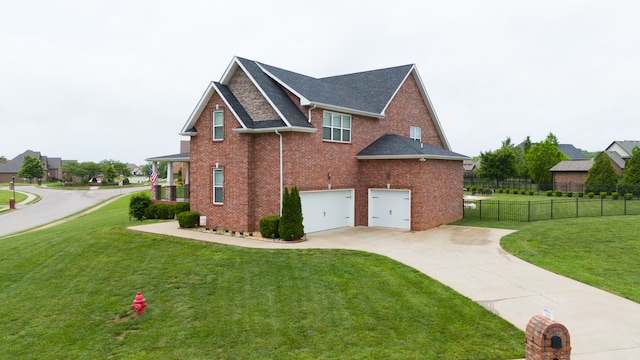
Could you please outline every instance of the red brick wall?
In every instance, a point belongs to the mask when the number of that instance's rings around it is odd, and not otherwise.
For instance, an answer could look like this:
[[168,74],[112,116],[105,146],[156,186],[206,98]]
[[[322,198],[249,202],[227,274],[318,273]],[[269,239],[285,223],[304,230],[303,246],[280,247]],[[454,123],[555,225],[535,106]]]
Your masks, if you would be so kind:
[[[327,142],[322,139],[322,109],[312,109],[312,123],[317,130],[313,133],[282,132],[284,163],[284,187],[298,186],[301,191],[327,189],[330,183],[332,189],[356,188],[355,225],[368,225],[367,204],[368,188],[386,188],[386,171],[390,172],[392,189],[412,189],[412,230],[422,230],[462,218],[462,203],[461,190],[463,186],[462,161],[426,160],[356,160],[356,154],[385,133],[396,133],[408,138],[410,125],[422,127],[422,141],[439,147],[443,146],[414,80],[411,75],[386,109],[386,118],[381,119],[352,115],[352,143]],[[219,96],[215,93],[195,125],[198,135],[191,138],[191,190],[192,209],[207,217],[207,225],[223,227],[232,230],[257,231],[261,217],[280,214],[279,156],[280,136],[274,132],[262,134],[241,134],[233,131],[239,124]],[[251,101],[252,114],[269,114],[266,101],[251,100],[257,90],[250,90],[246,75],[239,68],[231,82],[240,101]],[[216,163],[224,170],[224,205],[212,204],[212,171]],[[224,112],[224,141],[211,141],[211,118],[216,105]],[[246,99],[237,93],[244,91],[248,94]],[[303,114],[308,114],[308,108],[302,106]]]
[[429,160],[422,162],[418,159],[408,159],[404,160],[360,160],[359,177],[363,180],[358,183],[356,190],[356,225],[368,225],[368,188],[387,188],[388,183],[391,189],[406,189],[411,190],[411,230],[417,231],[423,230],[462,219],[462,196],[463,180],[461,168],[463,161]]

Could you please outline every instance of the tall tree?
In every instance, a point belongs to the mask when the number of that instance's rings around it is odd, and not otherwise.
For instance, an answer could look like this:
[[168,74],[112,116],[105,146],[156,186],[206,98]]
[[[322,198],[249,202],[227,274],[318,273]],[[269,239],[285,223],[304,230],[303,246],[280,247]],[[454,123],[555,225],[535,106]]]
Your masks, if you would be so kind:
[[601,192],[605,192],[610,193],[616,190],[616,186],[619,180],[619,177],[612,165],[611,160],[608,154],[604,152],[601,152],[595,157],[593,166],[589,169],[587,177],[585,181],[585,193],[593,192],[597,194]]
[[619,183],[618,190],[623,194],[627,193],[631,193],[635,195],[640,195],[640,147],[637,146],[633,148],[631,157],[626,162],[624,171],[623,176]]
[[550,132],[546,139],[542,142],[533,145],[526,155],[524,157],[528,173],[532,180],[545,188],[552,188],[552,174],[549,170],[558,163],[569,158],[558,148],[558,138]]
[[530,151],[531,147],[533,146],[529,136],[528,135],[522,143],[522,147],[515,147],[518,152],[517,166],[518,168],[518,175],[524,178],[530,178],[529,174],[525,159],[526,154]]
[[23,178],[29,179],[29,183],[34,179],[42,179],[44,176],[44,167],[38,157],[27,155],[25,155],[23,162],[20,169],[18,173],[18,177]]
[[477,175],[482,178],[496,180],[496,186],[499,187],[500,182],[506,179],[517,175],[517,153],[509,137],[502,144],[501,148],[492,152],[481,152],[480,157],[481,163],[479,168],[477,171]]

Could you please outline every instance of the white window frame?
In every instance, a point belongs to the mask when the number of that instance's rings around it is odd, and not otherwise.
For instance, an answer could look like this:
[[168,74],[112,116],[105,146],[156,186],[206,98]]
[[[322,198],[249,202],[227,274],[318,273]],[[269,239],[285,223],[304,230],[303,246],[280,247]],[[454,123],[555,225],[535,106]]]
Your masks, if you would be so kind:
[[[224,173],[223,169],[213,169],[212,176],[213,174],[213,194],[212,199],[214,204],[223,204],[224,200]],[[216,174],[220,174],[219,182],[215,181],[217,180]],[[219,193],[220,198],[217,197],[218,193],[217,190],[220,190]]]
[[421,141],[421,127],[414,126],[410,126],[410,138],[414,140]]
[[[325,111],[323,113],[323,140],[337,142],[350,143],[352,138],[352,119],[351,115]],[[328,130],[328,137],[324,134]],[[348,126],[345,126],[345,122],[347,122]]]
[[[221,110],[214,110],[212,114],[212,140],[215,141],[222,141],[224,137],[224,112]],[[220,124],[216,124],[216,116],[219,115],[220,117],[221,122]],[[216,129],[220,129],[219,137],[216,137]]]

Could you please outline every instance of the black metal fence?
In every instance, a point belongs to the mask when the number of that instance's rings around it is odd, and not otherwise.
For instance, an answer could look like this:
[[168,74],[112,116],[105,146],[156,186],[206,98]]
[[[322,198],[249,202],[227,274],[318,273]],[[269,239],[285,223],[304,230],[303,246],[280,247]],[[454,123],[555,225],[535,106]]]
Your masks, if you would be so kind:
[[640,215],[640,200],[623,197],[618,199],[606,198],[573,198],[532,201],[516,201],[494,200],[487,199],[483,200],[464,199],[464,218],[468,219],[527,222],[543,220],[569,218],[626,215]]

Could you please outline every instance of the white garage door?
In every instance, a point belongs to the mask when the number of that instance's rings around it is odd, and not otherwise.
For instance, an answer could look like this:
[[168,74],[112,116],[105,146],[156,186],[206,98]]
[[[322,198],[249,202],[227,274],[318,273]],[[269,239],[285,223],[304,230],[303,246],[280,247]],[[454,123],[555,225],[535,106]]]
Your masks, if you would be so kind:
[[409,190],[369,189],[369,226],[396,228],[410,230],[411,222],[411,194]]
[[347,190],[338,190],[312,191],[300,192],[303,216],[303,222],[305,233],[309,233],[336,228],[349,226],[353,226],[354,220],[354,202],[353,189]]

